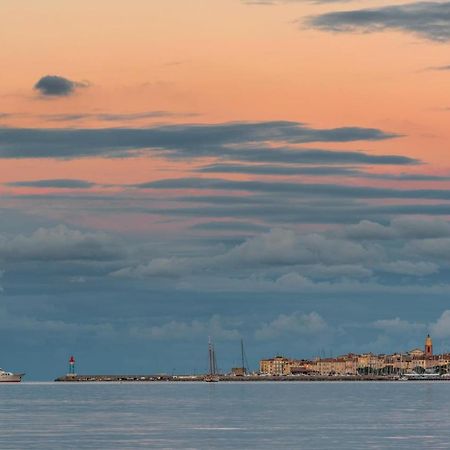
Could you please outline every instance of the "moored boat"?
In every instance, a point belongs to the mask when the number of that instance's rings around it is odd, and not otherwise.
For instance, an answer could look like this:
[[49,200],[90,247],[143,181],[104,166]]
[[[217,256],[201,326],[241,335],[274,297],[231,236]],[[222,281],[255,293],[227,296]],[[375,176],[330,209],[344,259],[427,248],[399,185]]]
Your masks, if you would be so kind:
[[25,374],[23,373],[14,373],[0,369],[0,382],[8,382],[12,383],[13,382],[21,382],[22,378]]
[[410,373],[405,373],[400,379],[403,381],[412,381],[410,380],[425,381],[445,379],[446,378],[442,377],[439,373],[420,373],[412,372]]
[[209,382],[217,382],[220,380],[218,374],[217,368],[216,357],[214,346],[210,338],[209,341],[208,345],[209,367],[209,371],[207,375],[206,374],[202,381]]
[[219,382],[220,380],[219,376],[213,375],[206,375],[203,379],[203,381],[208,382]]

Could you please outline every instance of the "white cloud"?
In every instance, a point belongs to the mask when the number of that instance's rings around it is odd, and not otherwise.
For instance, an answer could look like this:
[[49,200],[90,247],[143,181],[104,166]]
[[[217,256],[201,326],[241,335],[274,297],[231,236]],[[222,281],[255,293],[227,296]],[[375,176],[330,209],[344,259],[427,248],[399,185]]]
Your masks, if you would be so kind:
[[277,279],[275,283],[280,287],[289,289],[292,288],[295,290],[302,288],[310,288],[314,287],[314,284],[309,278],[305,277],[298,273],[294,272],[290,272]]
[[225,260],[231,263],[245,265],[284,265],[320,263],[325,264],[337,264],[354,263],[366,261],[376,261],[382,257],[381,248],[371,245],[366,246],[349,240],[332,238],[316,233],[304,235],[298,235],[290,230],[277,228],[250,239],[233,249],[224,256]]
[[409,322],[398,318],[393,319],[388,319],[378,320],[373,323],[373,327],[377,329],[381,330],[389,334],[399,334],[401,335],[410,333],[423,332],[426,327],[424,324],[415,322]]
[[224,323],[224,319],[218,315],[214,315],[207,321],[193,320],[189,322],[178,321],[174,320],[160,325],[142,328],[137,326],[131,328],[130,332],[132,336],[142,338],[153,340],[169,340],[192,339],[199,337],[211,337],[223,340],[232,340],[239,339],[241,335],[237,329],[227,327]]
[[324,319],[318,314],[315,311],[308,314],[303,314],[299,312],[295,312],[289,315],[281,314],[274,320],[268,323],[262,324],[260,328],[255,331],[255,339],[266,340],[276,338],[282,335],[308,335],[321,333],[328,329],[328,326]]
[[435,323],[430,324],[430,330],[432,335],[438,338],[446,338],[450,337],[450,310],[445,310]]
[[352,264],[335,265],[331,265],[327,266],[322,264],[307,266],[302,269],[302,272],[309,277],[316,278],[324,279],[329,278],[329,279],[338,278],[370,278],[373,274],[372,270],[361,265]]
[[381,264],[377,266],[377,269],[387,272],[397,274],[409,275],[414,276],[424,276],[433,274],[439,272],[439,265],[429,262],[414,262],[401,260]]
[[368,220],[364,220],[356,224],[345,227],[342,234],[347,237],[352,239],[369,240],[379,240],[390,239],[394,238],[396,234],[394,230],[388,226],[385,226],[378,223],[372,222]]
[[[445,292],[448,288],[447,280],[436,281],[436,277],[425,278],[443,271],[443,258],[450,258],[450,238],[434,238],[416,239],[418,235],[435,235],[446,233],[447,223],[442,221],[419,221],[413,224],[410,220],[394,220],[388,226],[366,221],[356,225],[335,230],[318,233],[299,234],[291,230],[276,228],[248,239],[227,251],[217,250],[215,254],[194,257],[174,256],[167,258],[158,258],[123,267],[110,275],[121,277],[163,279],[176,278],[175,288],[191,290],[197,288],[201,290],[248,291],[252,290],[291,291],[302,289],[307,292],[410,292],[412,288],[427,292]],[[415,277],[419,280],[406,286],[404,276]],[[398,277],[398,283],[394,282],[393,275]],[[405,236],[414,236],[413,241]]]
[[199,266],[200,260],[193,258],[188,258],[173,257],[169,258],[156,258],[145,264],[141,264],[133,267],[127,267],[110,274],[117,277],[150,278],[156,277],[167,278],[177,278],[192,273],[197,266]]
[[111,274],[117,276],[142,278],[149,277],[179,277],[192,274],[204,273],[205,275],[240,270],[272,268],[299,265],[314,265],[310,271],[317,273],[321,272],[325,277],[330,277],[333,272],[332,266],[336,266],[334,272],[336,276],[348,276],[365,277],[370,275],[370,270],[360,265],[364,263],[371,264],[383,259],[383,251],[380,247],[373,245],[364,245],[340,238],[332,238],[316,233],[303,235],[299,235],[290,230],[277,228],[252,238],[224,253],[211,256],[186,258],[182,257],[158,258],[138,265],[126,267]]
[[11,331],[13,333],[19,333],[32,332],[36,336],[52,334],[55,336],[66,336],[70,335],[77,336],[92,336],[104,338],[111,338],[116,332],[111,323],[79,323],[60,320],[41,320],[33,317],[13,315],[3,308],[0,308],[0,325],[3,330]]
[[350,239],[365,240],[420,239],[450,237],[450,223],[439,219],[412,218],[408,217],[393,218],[388,226],[367,220],[363,220],[357,224],[347,226],[342,230],[341,234]]
[[413,256],[417,255],[421,257],[425,257],[443,261],[450,262],[450,238],[435,238],[437,239],[432,239],[414,240],[408,243],[405,248],[405,252]]
[[63,225],[60,225],[52,228],[40,228],[30,235],[17,235],[11,238],[5,235],[0,235],[0,259],[7,261],[58,261],[81,260],[91,260],[95,261],[116,259],[123,255],[122,250],[114,240],[104,233],[84,232],[70,229]]
[[368,294],[421,294],[425,295],[448,294],[450,287],[449,283],[423,284],[416,283],[394,284],[383,283],[375,279],[366,280],[362,281],[343,277],[340,281],[314,281],[296,272],[289,272],[273,280],[259,273],[255,273],[245,277],[235,277],[223,275],[200,276],[196,275],[183,278],[174,285],[177,290],[212,292],[283,292],[320,293],[333,294],[342,293],[363,295]]
[[396,232],[398,236],[407,239],[424,239],[431,238],[450,237],[450,223],[439,219],[423,218],[413,217],[415,218],[403,217],[396,218],[391,221],[391,226]]

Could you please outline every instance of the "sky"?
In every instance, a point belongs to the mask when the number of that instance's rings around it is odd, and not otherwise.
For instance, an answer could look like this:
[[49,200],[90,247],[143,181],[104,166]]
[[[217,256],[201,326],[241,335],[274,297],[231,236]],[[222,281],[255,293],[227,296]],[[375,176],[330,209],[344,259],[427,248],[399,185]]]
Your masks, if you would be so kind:
[[436,351],[450,351],[450,125],[450,5],[448,1],[347,0],[146,0],[110,1],[2,0],[0,7],[0,295],[0,367],[27,373],[27,380],[49,380],[67,372],[69,355],[75,355],[78,373],[201,373],[206,370],[208,336],[215,341],[219,368],[226,371],[240,362],[240,339],[244,339],[249,367],[256,370],[259,359],[280,354],[296,358],[337,355],[349,352],[385,353],[422,347],[425,334],[432,334]]

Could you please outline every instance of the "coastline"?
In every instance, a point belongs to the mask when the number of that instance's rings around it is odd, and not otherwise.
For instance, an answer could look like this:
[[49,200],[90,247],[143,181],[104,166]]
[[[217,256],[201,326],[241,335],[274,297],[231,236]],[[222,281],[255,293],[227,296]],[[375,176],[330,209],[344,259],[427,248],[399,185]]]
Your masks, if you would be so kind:
[[[413,381],[415,380],[405,380],[398,377],[380,376],[259,376],[255,375],[245,376],[232,376],[224,375],[218,377],[218,382],[296,382],[300,381],[305,382],[327,382],[331,381],[348,382],[358,382],[383,381],[387,382],[398,381]],[[155,382],[204,382],[206,375],[103,375],[66,375],[57,378],[53,381],[58,382],[92,383],[99,382],[134,382],[138,383]],[[416,381],[450,381],[450,378],[435,378],[432,380],[424,379]]]

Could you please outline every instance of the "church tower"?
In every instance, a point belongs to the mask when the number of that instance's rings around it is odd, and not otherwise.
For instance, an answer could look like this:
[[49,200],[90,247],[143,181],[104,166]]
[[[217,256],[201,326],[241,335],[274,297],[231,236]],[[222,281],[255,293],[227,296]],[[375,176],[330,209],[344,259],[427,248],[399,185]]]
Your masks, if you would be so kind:
[[433,347],[432,340],[429,334],[428,334],[425,341],[425,349],[424,354],[425,352],[425,357],[431,357],[433,354]]

